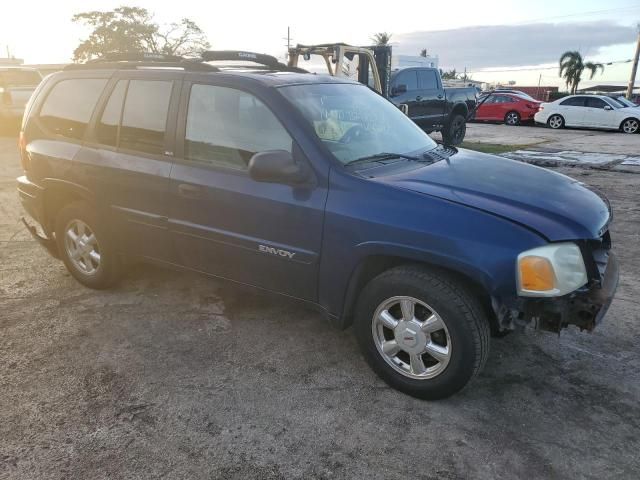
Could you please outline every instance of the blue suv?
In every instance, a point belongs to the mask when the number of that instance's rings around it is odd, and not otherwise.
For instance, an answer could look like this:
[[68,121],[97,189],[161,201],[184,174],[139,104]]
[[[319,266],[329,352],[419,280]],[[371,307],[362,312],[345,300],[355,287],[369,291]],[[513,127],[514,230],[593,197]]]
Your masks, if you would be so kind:
[[19,144],[24,175],[17,179],[20,198],[33,222],[25,222],[32,233],[85,287],[106,289],[119,279],[128,258],[137,258],[242,283],[314,304],[339,328],[353,327],[365,358],[378,375],[394,388],[423,399],[445,398],[463,388],[483,367],[489,352],[489,338],[526,325],[557,332],[571,324],[591,331],[605,314],[617,286],[618,270],[608,230],[612,212],[605,197],[573,179],[547,170],[501,158],[436,144],[394,105],[364,85],[339,78],[305,73],[262,54],[208,51],[199,59],[131,57],[111,58],[71,67],[45,78],[26,107]]

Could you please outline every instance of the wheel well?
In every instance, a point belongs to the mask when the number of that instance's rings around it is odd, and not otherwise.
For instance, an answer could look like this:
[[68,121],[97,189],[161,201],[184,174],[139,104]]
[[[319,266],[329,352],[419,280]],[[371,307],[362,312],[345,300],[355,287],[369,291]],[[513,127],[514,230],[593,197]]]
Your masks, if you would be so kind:
[[625,122],[628,120],[635,120],[640,122],[640,119],[639,119],[635,117],[628,117],[621,121],[621,122],[619,126],[620,131],[621,130],[624,123]]
[[47,225],[43,225],[48,234],[54,231],[56,218],[61,209],[72,202],[85,199],[82,196],[75,192],[61,189],[55,189],[46,193],[45,200],[45,211],[44,220]]
[[492,306],[491,298],[482,285],[470,277],[459,272],[424,262],[420,262],[400,257],[380,255],[366,257],[356,268],[350,280],[340,321],[342,327],[346,328],[352,324],[359,295],[362,290],[371,280],[385,271],[403,265],[418,265],[431,270],[440,270],[465,285],[480,302],[489,321],[492,332],[498,331],[498,321]]
[[450,118],[453,118],[454,115],[458,115],[458,114],[462,115],[466,118],[468,111],[468,107],[464,104],[460,103],[456,105],[455,105],[451,113]]

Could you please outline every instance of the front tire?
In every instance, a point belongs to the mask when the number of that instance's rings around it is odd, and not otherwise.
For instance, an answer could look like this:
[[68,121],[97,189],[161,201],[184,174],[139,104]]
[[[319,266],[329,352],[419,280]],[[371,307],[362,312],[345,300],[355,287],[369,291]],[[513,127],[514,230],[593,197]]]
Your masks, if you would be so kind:
[[555,114],[553,114],[548,118],[547,123],[548,126],[553,129],[559,129],[563,128],[565,124],[564,119],[561,115]]
[[637,133],[640,129],[640,120],[633,118],[628,118],[623,121],[620,126],[620,130],[624,133],[633,134]]
[[106,289],[115,284],[120,277],[121,265],[113,244],[106,231],[105,226],[98,221],[94,210],[88,202],[78,201],[67,205],[57,214],[55,229],[58,251],[67,269],[78,282],[90,288],[97,289]]
[[372,280],[361,293],[356,311],[355,332],[362,351],[369,365],[387,384],[405,393],[418,398],[431,400],[445,398],[459,391],[480,371],[487,359],[489,348],[490,326],[478,301],[463,284],[447,273],[439,270],[429,270],[419,267],[406,266],[395,268],[383,273]]
[[449,122],[442,131],[442,137],[445,145],[459,145],[463,142],[466,132],[466,119],[463,115],[457,114],[452,116]]

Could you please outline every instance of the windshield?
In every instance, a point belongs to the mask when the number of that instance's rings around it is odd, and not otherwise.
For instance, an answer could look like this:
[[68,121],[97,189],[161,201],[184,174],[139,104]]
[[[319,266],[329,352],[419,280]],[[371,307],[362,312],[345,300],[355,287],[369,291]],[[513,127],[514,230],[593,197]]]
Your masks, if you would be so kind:
[[319,139],[324,143],[337,159],[344,164],[377,154],[390,152],[402,154],[430,150],[436,147],[435,142],[396,107],[391,103],[365,86],[353,84],[308,84],[282,87],[279,91],[294,104],[312,126]]
[[612,100],[614,100],[621,104],[625,107],[635,107],[639,106],[637,105],[623,96],[619,96]]

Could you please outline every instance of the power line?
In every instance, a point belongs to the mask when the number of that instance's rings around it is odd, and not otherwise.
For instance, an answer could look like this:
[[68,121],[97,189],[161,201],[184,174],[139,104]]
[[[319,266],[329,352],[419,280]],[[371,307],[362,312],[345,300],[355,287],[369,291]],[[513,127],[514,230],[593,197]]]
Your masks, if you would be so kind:
[[640,5],[631,6],[621,7],[609,9],[600,10],[578,13],[563,15],[544,17],[533,19],[528,19],[524,21],[512,23],[514,25],[526,24],[549,20],[567,18],[581,17],[586,16],[607,13],[619,12],[623,11],[640,9]]
[[[519,68],[498,69],[484,70],[479,70],[468,72],[466,73],[470,74],[475,73],[479,74],[484,73],[491,73],[514,72],[520,72],[546,70],[559,69],[558,65],[554,66],[541,67]],[[599,62],[606,66],[616,64],[625,63],[629,63],[633,60],[629,59],[624,60],[620,60],[607,62]]]

